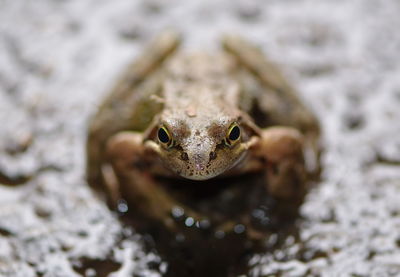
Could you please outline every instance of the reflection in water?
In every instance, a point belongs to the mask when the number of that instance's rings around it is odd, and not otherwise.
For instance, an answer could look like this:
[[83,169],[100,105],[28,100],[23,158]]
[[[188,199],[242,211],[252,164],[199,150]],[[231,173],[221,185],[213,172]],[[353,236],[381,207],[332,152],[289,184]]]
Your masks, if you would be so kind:
[[246,176],[224,179],[215,179],[204,182],[200,182],[184,180],[162,180],[170,192],[181,203],[202,214],[207,215],[207,219],[197,221],[193,218],[185,215],[184,209],[176,206],[171,212],[178,226],[175,231],[168,230],[156,222],[152,221],[143,214],[138,214],[135,210],[134,203],[119,202],[118,208],[121,215],[121,219],[126,225],[131,226],[146,238],[146,245],[149,251],[155,251],[169,264],[163,276],[234,276],[248,272],[248,262],[253,254],[273,250],[279,248],[288,236],[297,237],[296,221],[299,207],[303,199],[289,203],[282,203],[269,197],[262,182],[263,178],[259,175],[250,175]]
[[91,276],[104,277],[109,276],[110,273],[119,269],[121,265],[120,264],[115,262],[110,258],[102,260],[96,259],[82,258],[76,261],[72,261],[73,268],[75,271],[83,276]]

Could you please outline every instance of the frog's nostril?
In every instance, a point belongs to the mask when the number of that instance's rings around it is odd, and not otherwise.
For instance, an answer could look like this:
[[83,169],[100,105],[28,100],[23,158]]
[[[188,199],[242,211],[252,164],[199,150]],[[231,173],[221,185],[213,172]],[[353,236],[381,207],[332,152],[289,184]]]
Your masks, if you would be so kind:
[[185,161],[189,160],[188,154],[185,152],[184,151],[181,155],[181,160]]
[[217,155],[216,152],[212,151],[212,153],[211,151],[209,155],[210,161],[216,159]]

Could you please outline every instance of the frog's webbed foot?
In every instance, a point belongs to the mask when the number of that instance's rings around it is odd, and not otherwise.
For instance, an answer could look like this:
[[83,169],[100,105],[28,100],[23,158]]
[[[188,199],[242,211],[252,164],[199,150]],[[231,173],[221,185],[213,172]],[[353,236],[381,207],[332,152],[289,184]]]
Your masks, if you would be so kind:
[[143,143],[143,136],[141,133],[129,132],[122,132],[112,136],[107,145],[107,154],[114,177],[103,176],[112,192],[110,197],[114,197],[113,201],[121,197],[132,203],[134,208],[144,215],[162,224],[171,230],[177,229],[177,223],[174,219],[173,214],[173,210],[178,207],[185,213],[179,216],[191,217],[196,221],[202,220],[201,216],[183,205],[171,197],[156,177],[157,173],[164,175],[168,173],[158,161],[158,158],[152,150],[146,147]]
[[288,200],[296,202],[301,201],[308,189],[307,174],[303,152],[303,136],[296,129],[288,127],[274,127],[263,129],[259,142],[251,149],[253,158],[259,161],[265,169],[267,181],[266,181],[268,192],[277,199]]

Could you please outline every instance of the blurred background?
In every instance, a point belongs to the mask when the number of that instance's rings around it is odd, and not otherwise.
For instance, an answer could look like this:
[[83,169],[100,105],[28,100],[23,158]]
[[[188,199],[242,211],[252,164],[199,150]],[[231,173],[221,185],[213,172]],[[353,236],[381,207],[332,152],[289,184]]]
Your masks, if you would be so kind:
[[[132,229],[122,225],[106,205],[95,197],[85,182],[85,143],[88,121],[125,67],[138,55],[149,40],[166,28],[173,28],[182,33],[187,49],[217,49],[220,35],[224,33],[240,34],[256,44],[280,67],[290,81],[301,93],[302,99],[317,115],[321,122],[325,152],[323,159],[324,172],[322,182],[310,192],[301,208],[300,243],[288,236],[286,246],[272,252],[254,254],[250,261],[248,276],[306,276],[400,276],[400,36],[400,2],[396,0],[356,0],[336,1],[324,0],[193,1],[175,0],[97,1],[59,0],[22,1],[0,0],[0,170],[10,176],[31,176],[24,185],[13,187],[0,184],[0,276],[96,276],[96,269],[100,264],[105,275],[116,276],[161,276],[168,265],[156,253],[145,251],[142,242],[143,238]],[[310,249],[310,259],[300,259],[298,254],[304,244]]]

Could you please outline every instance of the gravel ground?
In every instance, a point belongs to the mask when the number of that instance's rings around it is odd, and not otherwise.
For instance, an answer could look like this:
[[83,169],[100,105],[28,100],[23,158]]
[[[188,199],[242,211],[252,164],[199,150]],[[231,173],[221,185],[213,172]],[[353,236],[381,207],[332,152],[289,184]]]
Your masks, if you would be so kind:
[[[369,0],[325,1],[310,0],[284,1],[187,1],[181,0],[119,1],[57,1],[53,0],[25,1],[0,0],[0,117],[2,129],[0,136],[0,169],[10,175],[31,174],[35,176],[20,187],[0,186],[0,276],[94,276],[94,269],[101,267],[112,276],[160,276],[167,266],[157,255],[143,249],[142,236],[122,225],[114,214],[94,196],[84,180],[86,130],[89,118],[126,64],[131,62],[148,40],[168,26],[181,31],[189,48],[216,48],[220,33],[238,33],[257,43],[282,69],[320,119],[324,134],[323,143],[325,147],[323,180],[308,196],[301,209],[302,219],[299,231],[301,243],[288,236],[285,246],[270,253],[254,254],[248,276],[306,276],[400,276],[400,61],[400,3],[396,0]],[[304,245],[322,254],[309,260],[299,259],[298,253]]]

